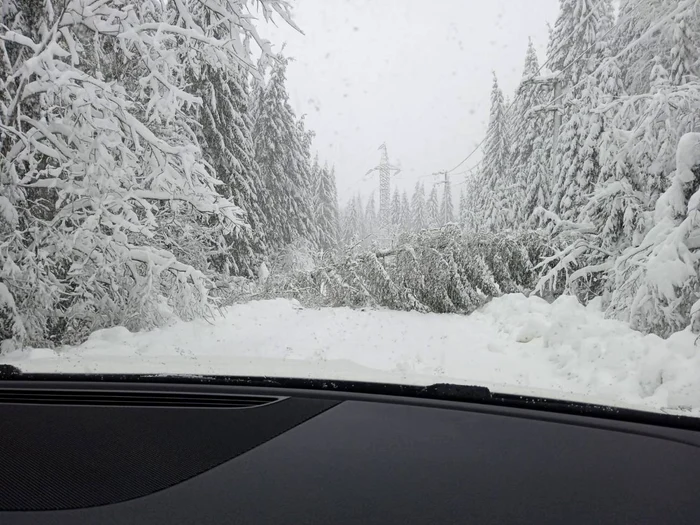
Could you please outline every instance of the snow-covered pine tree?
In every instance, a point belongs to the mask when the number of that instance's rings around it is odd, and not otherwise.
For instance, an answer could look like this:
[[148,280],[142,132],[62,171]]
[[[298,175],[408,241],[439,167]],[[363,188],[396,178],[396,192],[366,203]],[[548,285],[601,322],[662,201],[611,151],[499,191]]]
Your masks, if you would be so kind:
[[[653,0],[619,0],[619,4],[615,30],[611,35],[612,49],[614,55],[616,56],[623,52],[627,47],[631,43],[638,40],[648,26],[648,21],[645,20],[646,13],[644,8],[646,4]],[[625,64],[636,61],[639,53],[642,49],[630,49],[625,54],[623,58]]]
[[400,232],[409,232],[412,228],[412,224],[411,207],[406,190],[404,190],[402,194],[400,208]]
[[448,179],[443,184],[443,190],[440,208],[440,218],[441,224],[447,224],[455,221],[454,212],[454,207],[450,180]]
[[698,49],[691,44],[700,36],[700,19],[697,15],[697,7],[694,1],[674,0],[621,0],[617,27],[613,33],[615,37],[613,54],[620,58],[625,80],[626,91],[632,96],[650,91],[650,73],[655,63],[655,57],[660,57],[664,68],[671,73],[671,80],[677,85],[683,82],[683,78],[686,73],[697,75]]
[[395,188],[392,198],[391,207],[391,223],[394,231],[399,231],[401,223],[401,197],[398,188]]
[[[592,158],[589,165],[600,166],[597,174],[591,173],[587,180],[595,180],[590,197],[578,201],[582,206],[580,212],[563,217],[578,221],[583,236],[574,236],[573,246],[567,246],[563,251],[566,255],[563,260],[574,252],[578,268],[567,277],[568,286],[585,302],[594,296],[603,295],[603,303],[608,301],[611,281],[610,271],[622,250],[638,241],[639,236],[644,230],[644,198],[633,172],[628,156],[619,139],[619,127],[627,127],[629,123],[624,115],[617,112],[614,102],[625,96],[621,72],[616,58],[606,49],[606,56],[594,74],[589,76],[589,84],[583,92],[584,97],[592,91],[596,95],[590,99],[598,103],[592,110],[594,118],[589,125],[590,131],[601,130],[597,137],[593,134],[588,135],[583,149],[591,152]],[[577,178],[571,187],[576,188],[581,181]],[[586,187],[580,187],[579,191],[584,192]]]
[[340,237],[341,233],[340,228],[340,215],[338,202],[337,183],[336,178],[335,167],[333,164],[328,174],[328,183],[330,187],[329,199],[331,204],[332,212],[331,216],[334,224],[335,224],[336,238],[336,244],[340,243]]
[[[315,220],[315,214],[313,208],[314,194],[312,168],[312,157],[311,153],[313,140],[315,136],[315,132],[306,129],[305,122],[306,115],[302,115],[300,119],[296,121],[297,141],[297,146],[299,149],[299,160],[297,164],[297,168],[301,176],[304,188],[303,199],[309,207],[307,210],[303,210],[298,219],[300,223],[305,222],[308,226],[308,233],[302,234],[300,229],[299,238],[304,239],[309,242],[311,247],[319,247],[319,237],[318,226]],[[328,179],[328,189],[329,197],[333,190],[333,187]]]
[[314,196],[314,206],[316,206],[319,200],[323,174],[322,173],[323,168],[328,169],[327,163],[323,166],[321,166],[319,160],[318,153],[316,153],[312,162],[310,171],[312,179],[312,188]]
[[269,79],[263,87],[257,90],[258,99],[255,104],[254,131],[255,158],[260,170],[267,194],[260,204],[264,214],[268,230],[267,237],[271,250],[278,250],[300,238],[315,242],[317,238],[312,216],[312,196],[310,184],[310,145],[302,124],[298,123],[289,102],[285,84],[288,59],[278,55],[272,63]]
[[461,216],[464,220],[463,227],[466,231],[473,232],[485,231],[484,214],[484,205],[485,191],[482,177],[481,168],[468,176],[465,183],[464,193],[466,201],[464,206],[461,206],[460,211]]
[[200,70],[191,73],[193,90],[202,100],[201,106],[192,107],[201,126],[197,128],[204,156],[215,171],[218,179],[223,183],[216,187],[220,194],[242,208],[248,228],[239,228],[220,239],[210,258],[215,268],[224,273],[251,277],[255,275],[259,257],[267,252],[264,218],[258,201],[264,190],[257,165],[255,164],[252,137],[252,121],[250,115],[250,100],[247,75],[239,65],[230,71],[224,71],[204,63]]
[[441,223],[439,216],[439,202],[437,188],[434,184],[427,201],[426,210],[426,226],[429,228],[434,228],[438,227]]
[[355,205],[358,213],[358,217],[357,232],[358,236],[363,242],[363,246],[368,246],[371,241],[368,239],[369,233],[367,229],[367,226],[364,220],[364,212],[366,208],[362,198],[362,195],[358,192],[355,196]]
[[563,71],[562,80],[565,86],[575,86],[597,67],[597,60],[598,50],[596,45],[613,24],[614,12],[611,0],[560,0],[560,6],[559,13],[552,32],[547,51],[549,67],[554,72]]
[[585,96],[576,102],[577,108],[563,127],[557,152],[557,169],[554,174],[556,182],[553,191],[552,209],[564,220],[573,220],[578,216],[598,176],[599,171],[597,143],[602,129],[597,121],[591,126],[591,120],[598,121],[598,115],[591,113],[595,105],[591,97],[593,93],[593,89],[588,89]]
[[[564,220],[576,220],[588,200],[600,175],[600,161],[599,156],[606,124],[604,112],[598,107],[610,103],[624,94],[620,68],[605,42],[599,42],[600,54],[605,57],[595,71],[584,79],[579,98],[568,101],[571,107],[569,118],[563,126],[556,154],[557,158],[556,170],[554,174],[556,182],[553,192],[552,209]],[[608,140],[608,145],[612,146],[612,142]]]
[[[216,173],[203,157],[191,108],[203,104],[190,85],[191,73],[205,66],[228,75],[240,64],[254,71],[249,54],[251,41],[261,45],[263,57],[269,53],[269,44],[258,36],[243,3],[212,0],[206,3],[163,3],[146,0],[138,3],[71,4],[71,9],[54,9],[52,2],[4,2],[2,13],[0,112],[6,130],[0,138],[0,199],[5,223],[0,251],[4,263],[0,275],[21,318],[16,320],[26,341],[37,344],[77,340],[91,330],[119,323],[138,329],[164,321],[163,302],[184,318],[206,311],[208,291],[203,255],[210,249],[208,232],[224,235],[243,226],[242,210],[216,192]],[[189,237],[169,238],[163,223],[174,217],[191,230]],[[290,19],[286,3],[281,0],[263,0],[263,10]],[[177,259],[173,253],[197,254],[202,267],[196,268]],[[215,22],[205,26],[196,22],[205,19]]]
[[[672,82],[676,85],[681,85],[692,79],[696,78],[697,63],[700,56],[697,49],[697,45],[693,43],[685,16],[678,15],[673,19],[672,38],[672,44],[670,55],[670,72]],[[700,34],[696,34],[695,37],[700,36]],[[695,17],[698,16],[696,12]]]
[[365,230],[372,240],[376,239],[377,233],[378,235],[379,225],[375,196],[374,191],[368,200],[364,215],[364,224]]
[[551,112],[538,110],[551,90],[544,85],[532,82],[540,69],[533,43],[529,39],[518,96],[509,113],[512,130],[512,140],[509,165],[509,179],[513,186],[513,190],[505,193],[504,208],[511,212],[510,227],[518,227],[530,222],[534,209],[538,206],[547,206],[549,193],[547,164],[551,148],[550,143],[552,120]]
[[507,192],[511,190],[508,178],[508,163],[509,149],[506,117],[502,91],[499,87],[497,79],[494,72],[491,96],[491,103],[489,123],[484,148],[484,154],[480,176],[483,186],[481,192],[481,208],[477,213],[483,222],[483,227],[493,231],[501,230],[508,226],[508,211],[503,208],[502,203]]
[[460,225],[464,228],[469,222],[469,206],[466,192],[463,187],[460,192],[459,209],[459,216],[458,221]]
[[[362,211],[360,207],[358,209],[358,196],[353,196],[349,201],[343,213],[342,235],[343,241],[346,247],[352,247],[361,240],[362,220]],[[361,202],[360,200],[359,205],[361,207]]]
[[526,167],[527,172],[526,175],[527,185],[525,189],[525,197],[519,209],[522,222],[532,227],[538,225],[538,210],[548,208],[551,202],[550,185],[551,161],[550,157],[551,143],[545,135],[538,135],[533,142],[533,150],[528,160]]
[[425,228],[427,224],[427,216],[425,198],[425,191],[424,187],[421,183],[417,182],[414,189],[411,202],[412,230],[419,231]]
[[318,231],[319,240],[319,244],[322,249],[326,251],[336,250],[338,243],[337,204],[333,170],[329,169],[326,163],[322,168],[318,166],[317,155],[312,168],[312,172],[315,176],[316,181],[314,189],[314,206],[316,226]]
[[597,233],[596,243],[614,258],[625,248],[638,242],[637,236],[644,231],[644,213],[647,205],[644,193],[644,178],[637,175],[620,131],[636,125],[632,115],[619,110],[619,105],[613,103],[625,98],[622,72],[615,57],[607,56],[598,68],[601,90],[598,110],[603,120],[603,130],[599,142],[600,174],[590,201],[583,210],[582,220],[595,225]]

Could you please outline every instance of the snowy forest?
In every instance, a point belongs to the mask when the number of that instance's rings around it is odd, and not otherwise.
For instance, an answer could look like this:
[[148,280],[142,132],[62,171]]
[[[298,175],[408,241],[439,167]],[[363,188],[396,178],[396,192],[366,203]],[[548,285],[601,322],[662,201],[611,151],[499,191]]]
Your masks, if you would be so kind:
[[[408,292],[400,302],[410,309],[431,288],[427,304],[438,311],[469,311],[497,294],[515,291],[553,295],[572,293],[584,304],[598,297],[607,316],[628,322],[634,329],[665,336],[689,326],[700,332],[700,285],[698,281],[700,140],[700,83],[697,72],[700,65],[700,2],[693,0],[621,0],[617,13],[611,0],[560,0],[560,14],[551,30],[547,54],[541,62],[531,42],[525,51],[521,83],[507,104],[494,73],[488,130],[481,145],[481,161],[473,166],[457,166],[451,172],[468,168],[457,197],[448,179],[428,192],[419,182],[412,196],[393,194],[391,226],[403,234],[396,253],[408,253],[401,262],[380,265],[385,272],[367,270],[385,281],[369,293],[392,306],[401,290]],[[342,212],[345,243],[375,230],[374,202],[370,200],[364,209],[359,195]],[[416,283],[414,269],[424,270],[425,282]],[[359,257],[368,266],[378,265],[372,256]],[[425,228],[441,228],[436,234],[418,233]]]
[[387,210],[380,209],[377,196],[355,196],[339,208],[333,162],[315,154],[314,133],[292,109],[285,83],[288,59],[259,34],[257,25],[268,19],[295,26],[289,4],[283,0],[142,0],[129,4],[111,0],[3,0],[0,31],[0,336],[3,350],[25,345],[55,346],[80,342],[97,329],[120,325],[134,331],[215,314],[217,307],[253,298],[292,296],[310,305],[381,306],[403,310],[470,313],[495,296],[517,292],[551,297],[570,292],[582,302],[599,301],[607,316],[625,321],[638,330],[666,336],[690,326],[700,333],[699,230],[700,116],[700,0],[620,0],[617,10],[611,0],[562,0],[545,57],[538,57],[532,44],[525,49],[521,84],[507,103],[494,73],[488,129],[478,153],[446,173],[442,185],[417,182],[412,194],[394,190]]

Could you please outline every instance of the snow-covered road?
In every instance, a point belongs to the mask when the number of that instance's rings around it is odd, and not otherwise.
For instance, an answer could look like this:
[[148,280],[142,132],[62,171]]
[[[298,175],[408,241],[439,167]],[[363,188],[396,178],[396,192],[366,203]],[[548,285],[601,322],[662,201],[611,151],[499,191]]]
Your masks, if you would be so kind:
[[526,392],[531,389],[555,391],[561,397],[606,402],[610,404],[642,405],[654,409],[689,409],[700,416],[700,356],[694,335],[684,331],[666,340],[633,331],[620,322],[605,319],[594,307],[582,307],[573,297],[562,297],[550,304],[538,298],[514,294],[498,298],[470,316],[340,308],[304,309],[292,300],[257,301],[232,307],[212,323],[200,320],[142,333],[131,333],[121,327],[95,332],[84,345],[59,350],[35,349],[14,352],[0,358],[1,363],[15,364],[25,371],[44,372],[155,373],[255,375],[404,382],[423,384],[449,381],[469,384],[508,385]]

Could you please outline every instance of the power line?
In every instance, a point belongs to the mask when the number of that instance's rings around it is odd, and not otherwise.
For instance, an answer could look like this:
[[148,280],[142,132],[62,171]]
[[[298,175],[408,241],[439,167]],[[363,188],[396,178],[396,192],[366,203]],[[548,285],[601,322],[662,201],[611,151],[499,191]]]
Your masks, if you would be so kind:
[[[453,173],[452,176],[468,175],[472,174],[474,171],[480,167],[481,161],[480,161],[471,167],[465,170],[457,173]],[[471,178],[467,177],[465,179],[459,182],[453,184],[453,186],[458,186],[467,183],[470,179]]]
[[472,172],[480,166],[481,162],[482,161],[479,161],[473,166],[463,171],[453,174],[455,176],[463,175],[472,173]]

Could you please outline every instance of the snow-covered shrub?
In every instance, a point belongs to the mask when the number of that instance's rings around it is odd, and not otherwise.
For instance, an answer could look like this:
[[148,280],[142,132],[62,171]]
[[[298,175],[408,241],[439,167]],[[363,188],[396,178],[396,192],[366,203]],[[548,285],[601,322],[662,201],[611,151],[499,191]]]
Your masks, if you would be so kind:
[[315,269],[320,265],[332,259],[332,253],[319,250],[311,241],[298,237],[295,241],[285,246],[264,261],[265,266],[269,272],[263,283],[256,283],[253,293],[248,296],[249,299],[266,299],[278,297],[296,298],[308,306],[321,306],[326,304],[320,295],[317,288],[311,277]]

